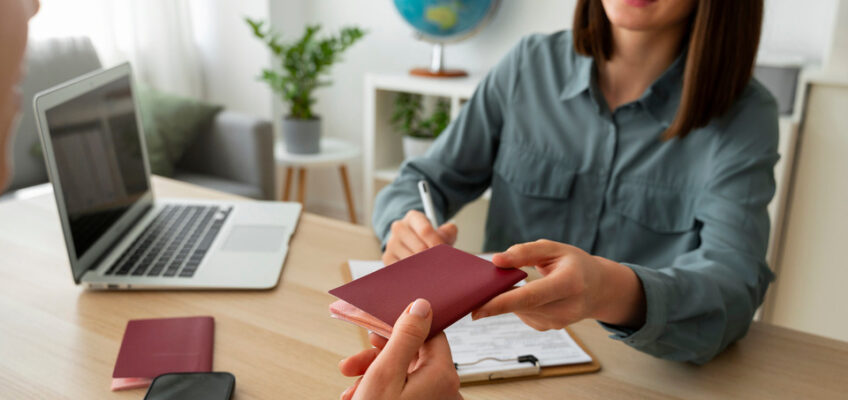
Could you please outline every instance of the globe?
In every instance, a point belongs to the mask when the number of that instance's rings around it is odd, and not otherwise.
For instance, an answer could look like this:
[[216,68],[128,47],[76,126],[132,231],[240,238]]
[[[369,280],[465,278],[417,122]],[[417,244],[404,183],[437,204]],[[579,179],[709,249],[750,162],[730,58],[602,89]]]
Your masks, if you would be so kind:
[[497,5],[497,0],[394,0],[395,6],[403,18],[426,39],[437,42],[446,42],[460,40],[470,36],[487,21],[488,17],[493,13]]
[[468,38],[480,30],[491,17],[497,8],[500,0],[394,0],[395,7],[407,23],[413,27],[421,38],[434,43],[433,53],[431,65],[428,69],[418,67],[410,72],[414,75],[443,77],[468,75],[462,70],[449,70],[444,67],[444,60],[443,43],[454,42]]

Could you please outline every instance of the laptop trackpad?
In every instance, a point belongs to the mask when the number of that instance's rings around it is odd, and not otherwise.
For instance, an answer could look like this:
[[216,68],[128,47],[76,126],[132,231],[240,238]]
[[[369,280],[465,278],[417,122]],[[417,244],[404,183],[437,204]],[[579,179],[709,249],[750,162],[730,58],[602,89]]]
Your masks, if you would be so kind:
[[243,252],[275,252],[280,251],[284,243],[286,230],[282,227],[276,226],[248,225],[237,225],[232,229],[224,242],[222,250],[226,251]]

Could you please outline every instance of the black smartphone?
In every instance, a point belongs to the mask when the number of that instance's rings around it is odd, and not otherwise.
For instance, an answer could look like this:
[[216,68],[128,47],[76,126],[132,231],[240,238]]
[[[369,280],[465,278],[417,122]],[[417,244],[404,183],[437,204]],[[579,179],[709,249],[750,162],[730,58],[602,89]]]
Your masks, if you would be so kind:
[[144,399],[149,400],[172,400],[195,399],[220,400],[229,400],[234,390],[235,378],[230,372],[208,372],[206,373],[168,373],[156,377],[151,384]]

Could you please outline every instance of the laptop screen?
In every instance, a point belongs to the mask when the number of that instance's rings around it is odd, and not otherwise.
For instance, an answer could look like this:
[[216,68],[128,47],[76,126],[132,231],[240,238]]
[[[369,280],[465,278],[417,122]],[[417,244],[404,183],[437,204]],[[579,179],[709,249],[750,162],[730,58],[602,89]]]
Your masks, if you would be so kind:
[[78,259],[83,257],[96,241],[149,190],[129,76],[124,76],[46,110],[46,119],[69,222],[73,245]]

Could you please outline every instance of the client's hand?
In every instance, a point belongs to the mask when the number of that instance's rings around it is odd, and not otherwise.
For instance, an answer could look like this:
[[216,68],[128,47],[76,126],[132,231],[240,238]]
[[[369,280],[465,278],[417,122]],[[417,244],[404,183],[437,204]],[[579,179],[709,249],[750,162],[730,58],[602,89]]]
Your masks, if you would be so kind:
[[456,241],[457,233],[457,226],[452,223],[445,223],[437,229],[434,229],[425,215],[417,210],[410,210],[403,219],[394,221],[391,226],[391,233],[382,258],[384,265],[388,265],[414,254],[440,244],[452,244]]
[[451,358],[450,347],[443,332],[426,342],[432,319],[431,305],[426,300],[418,299],[408,307],[394,325],[390,341],[371,333],[369,339],[375,348],[365,350],[341,361],[338,366],[344,376],[362,376],[341,395],[341,399],[463,399],[459,393],[459,378]]
[[543,277],[497,296],[472,313],[474,319],[513,312],[528,325],[538,330],[559,329],[586,318],[592,318],[615,325],[638,327],[644,323],[646,305],[641,282],[634,272],[626,266],[604,258],[591,255],[576,247],[548,240],[540,240],[511,246],[506,252],[495,254],[492,260],[495,265],[504,268],[519,268],[523,266],[535,266]]

